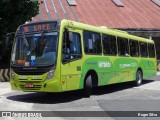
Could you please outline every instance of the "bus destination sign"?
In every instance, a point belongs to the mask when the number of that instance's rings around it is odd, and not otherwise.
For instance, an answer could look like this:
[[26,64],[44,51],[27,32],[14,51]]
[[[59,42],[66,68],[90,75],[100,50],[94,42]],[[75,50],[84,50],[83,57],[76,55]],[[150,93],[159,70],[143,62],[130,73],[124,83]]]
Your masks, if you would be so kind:
[[51,30],[55,29],[56,23],[58,22],[43,22],[39,23],[35,23],[21,26],[19,30],[19,32],[26,32],[24,33],[29,32],[34,32],[46,30]]

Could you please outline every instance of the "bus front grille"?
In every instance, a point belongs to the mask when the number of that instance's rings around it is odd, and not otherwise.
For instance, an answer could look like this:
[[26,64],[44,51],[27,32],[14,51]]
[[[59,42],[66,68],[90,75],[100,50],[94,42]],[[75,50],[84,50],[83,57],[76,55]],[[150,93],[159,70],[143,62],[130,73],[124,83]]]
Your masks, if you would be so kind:
[[14,72],[20,75],[42,75],[46,72],[42,72],[36,71],[37,72],[33,71],[16,71]]
[[19,79],[20,82],[38,82],[42,81],[42,79]]

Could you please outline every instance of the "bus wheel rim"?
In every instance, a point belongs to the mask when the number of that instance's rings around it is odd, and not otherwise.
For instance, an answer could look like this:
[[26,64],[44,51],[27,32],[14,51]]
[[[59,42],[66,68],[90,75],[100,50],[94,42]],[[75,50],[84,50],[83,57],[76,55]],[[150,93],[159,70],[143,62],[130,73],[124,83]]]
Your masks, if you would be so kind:
[[138,75],[138,84],[140,84],[142,80],[141,78],[141,74],[139,72]]

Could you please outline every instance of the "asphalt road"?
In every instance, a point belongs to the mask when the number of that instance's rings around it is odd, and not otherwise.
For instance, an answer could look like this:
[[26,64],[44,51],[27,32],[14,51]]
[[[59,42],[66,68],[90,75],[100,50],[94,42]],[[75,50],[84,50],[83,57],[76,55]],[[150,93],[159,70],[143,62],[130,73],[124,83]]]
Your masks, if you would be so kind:
[[[127,83],[105,86],[94,89],[90,98],[84,98],[82,92],[83,91],[76,91],[61,93],[52,94],[40,93],[34,93],[22,92],[12,91],[8,82],[4,82],[0,83],[0,115],[2,112],[11,111],[11,112],[16,111],[22,112],[27,111],[41,111],[43,116],[53,116],[51,117],[44,117],[47,119],[68,119],[66,120],[73,119],[92,119],[117,120],[140,119],[148,120],[159,119],[160,113],[160,75],[158,72],[158,75],[154,77],[144,80],[143,84],[139,87],[135,87],[132,83]],[[14,116],[15,117],[0,117],[0,119],[9,120],[13,120],[17,119],[21,120],[23,118]],[[24,118],[27,119],[36,119],[30,116],[30,118]],[[37,119],[44,119],[44,118],[36,118]],[[25,115],[20,113],[19,115]]]

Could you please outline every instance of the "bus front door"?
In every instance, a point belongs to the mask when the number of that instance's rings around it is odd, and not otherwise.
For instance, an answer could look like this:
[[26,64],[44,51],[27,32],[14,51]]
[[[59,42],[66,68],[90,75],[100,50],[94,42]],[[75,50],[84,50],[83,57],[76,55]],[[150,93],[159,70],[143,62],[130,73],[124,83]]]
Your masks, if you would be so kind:
[[[65,50],[62,50],[62,55],[61,72],[62,89],[62,91],[66,91],[79,89],[80,85],[81,71],[82,67],[81,69],[82,64],[83,64],[81,59],[82,57],[81,41],[80,37],[80,33],[73,31],[75,32],[70,32],[71,35],[72,33],[72,38],[69,39],[72,39],[67,47],[64,47],[64,45],[63,46]],[[62,43],[64,44],[64,42]]]

